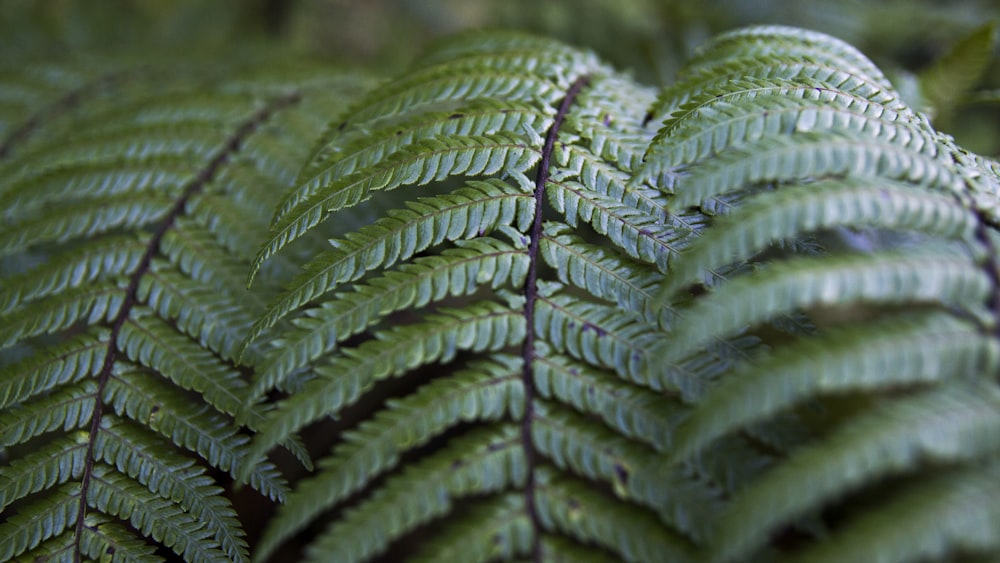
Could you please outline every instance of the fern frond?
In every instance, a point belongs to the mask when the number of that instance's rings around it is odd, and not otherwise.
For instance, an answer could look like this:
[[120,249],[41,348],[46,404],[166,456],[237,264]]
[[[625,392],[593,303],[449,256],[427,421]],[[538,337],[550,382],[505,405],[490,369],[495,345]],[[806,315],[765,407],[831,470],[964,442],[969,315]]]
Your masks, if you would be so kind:
[[645,155],[645,165],[631,183],[637,185],[642,182],[661,182],[678,173],[678,168],[696,162],[725,150],[765,138],[819,130],[862,136],[866,139],[882,139],[917,146],[936,146],[926,123],[907,110],[873,102],[867,97],[814,80],[800,79],[793,81],[770,79],[734,80],[700,95],[679,108],[664,124],[652,141]]
[[724,433],[744,427],[822,394],[844,393],[902,387],[961,378],[968,379],[995,372],[1000,366],[1000,349],[994,340],[979,333],[978,327],[962,323],[947,315],[932,313],[874,323],[869,326],[833,331],[820,340],[810,338],[798,345],[788,345],[771,356],[735,372],[715,390],[707,395],[694,413],[678,430],[672,456],[676,459],[684,459]]
[[[1000,443],[1000,413],[997,389],[989,385],[961,383],[957,382],[876,406],[835,431],[830,437],[793,457],[786,463],[778,466],[751,487],[739,495],[720,523],[719,535],[711,545],[715,561],[741,560],[767,538],[764,530],[772,529],[804,510],[887,474],[912,471],[919,462],[943,463],[994,456]],[[765,514],[756,509],[765,503],[771,508]],[[939,513],[925,514],[921,518],[940,518]],[[892,545],[891,535],[880,540]]]
[[62,243],[75,238],[84,238],[111,232],[121,229],[138,229],[149,225],[165,216],[173,200],[158,194],[142,194],[123,197],[96,198],[90,201],[71,206],[61,206],[56,210],[52,210],[39,217],[29,213],[24,220],[10,223],[0,230],[0,257],[24,251],[42,243]]
[[[314,172],[309,169],[310,177],[299,179],[297,188],[284,199],[275,216],[275,221],[280,221],[292,210],[324,187],[337,179],[376,165],[383,159],[402,150],[415,143],[443,136],[479,136],[493,134],[499,131],[545,131],[551,118],[532,105],[523,103],[500,103],[488,99],[474,102],[464,107],[450,111],[419,115],[409,122],[399,124],[391,123],[384,127],[373,130],[366,129],[363,136],[351,141],[338,138],[332,141],[331,145],[314,157],[313,166],[319,168]],[[382,139],[372,145],[371,138]]]
[[[196,453],[214,467],[234,475],[241,466],[243,458],[243,450],[249,439],[235,428],[228,419],[205,409],[201,405],[191,402],[186,396],[171,392],[173,386],[145,370],[123,367],[107,387],[108,402],[118,416],[125,417],[146,425],[151,430],[158,433],[180,447]],[[252,468],[249,479],[251,486],[262,494],[273,499],[283,498],[285,485],[273,464],[260,464]]]
[[687,62],[687,67],[700,69],[710,67],[713,63],[726,61],[735,54],[750,57],[765,55],[777,55],[804,58],[815,56],[828,57],[858,70],[862,74],[873,77],[890,89],[891,85],[878,67],[856,48],[841,40],[824,33],[786,26],[774,25],[762,25],[743,28],[720,34],[699,49]]
[[22,443],[51,431],[61,428],[65,431],[83,428],[93,415],[93,410],[96,405],[93,396],[97,386],[90,381],[74,388],[53,392],[25,404],[16,406],[0,413],[0,448],[5,448]]
[[237,371],[224,365],[212,353],[179,334],[163,320],[155,316],[138,313],[136,317],[121,326],[118,344],[126,357],[140,365],[151,367],[179,387],[196,391],[210,404],[223,413],[234,415],[238,411],[243,400],[242,391],[246,386]]
[[[81,552],[94,559],[111,554],[112,561],[119,561],[154,562],[159,560],[155,553],[155,549],[144,542],[136,540],[134,534],[126,527],[98,514],[88,514],[85,520],[84,531],[81,543]],[[68,547],[63,551],[70,551]]]
[[609,249],[586,243],[567,226],[559,223],[549,222],[544,227],[545,238],[541,239],[540,250],[547,263],[557,271],[560,281],[588,291],[593,297],[614,303],[625,310],[638,312],[646,322],[668,329],[672,320],[672,312],[665,307],[658,310],[653,307],[653,299],[661,279],[654,270],[643,264],[634,262],[613,252]]
[[652,561],[664,559],[672,561],[694,561],[694,553],[690,543],[659,525],[655,517],[646,512],[627,507],[606,494],[602,494],[578,480],[562,477],[547,469],[539,469],[537,479],[539,490],[536,494],[539,518],[548,528],[558,530],[583,542],[594,543],[611,551],[624,561]]
[[226,500],[219,496],[221,490],[195,461],[177,455],[172,448],[165,447],[143,430],[113,421],[109,416],[110,423],[105,427],[94,449],[103,461],[115,467],[163,498],[171,500],[186,512],[192,514],[207,532],[211,533],[229,560],[244,560],[248,558],[248,547],[234,510]]
[[554,465],[562,469],[570,469],[579,476],[609,484],[617,497],[643,505],[655,511],[663,522],[699,543],[705,541],[722,506],[718,493],[678,471],[672,471],[662,456],[620,437],[602,425],[590,422],[584,417],[553,405],[537,404],[534,409],[536,421],[533,427],[533,440],[539,452],[551,459]]
[[0,492],[0,509],[5,509],[13,503],[26,497],[30,494],[45,490],[57,484],[63,484],[73,478],[79,478],[86,460],[87,448],[86,436],[81,433],[50,444],[16,461],[6,469]]
[[109,331],[97,329],[71,338],[66,341],[10,366],[5,366],[5,377],[0,380],[0,408],[6,408],[29,399],[34,395],[49,392],[59,385],[76,382],[85,377],[98,375],[103,365]]
[[[698,204],[709,198],[750,185],[768,182],[787,182],[816,177],[883,178],[902,181],[958,194],[962,193],[963,185],[957,175],[942,158],[941,149],[919,141],[917,148],[871,139],[862,140],[835,134],[804,133],[796,136],[770,137],[760,142],[726,152],[681,180],[683,186],[671,202],[671,208],[679,209]],[[920,152],[921,148],[927,148],[927,154]]]
[[334,415],[347,405],[351,404],[378,380],[400,375],[410,369],[437,361],[449,361],[460,351],[496,351],[523,341],[525,330],[523,315],[494,301],[476,302],[459,310],[444,310],[429,316],[425,322],[398,327],[376,333],[375,338],[353,349],[345,349],[327,363],[315,369],[317,377],[306,384],[303,391],[285,400],[279,409],[268,416],[265,426],[255,439],[251,453],[259,459],[270,449],[308,424],[322,417]]
[[89,490],[88,502],[101,512],[129,522],[134,528],[164,545],[188,561],[217,561],[225,558],[226,554],[209,540],[212,534],[194,517],[169,500],[164,499],[132,480],[104,466],[96,466],[93,470],[93,476]]
[[[140,73],[120,75],[119,103],[78,93],[80,111],[45,110],[2,150],[0,190],[5,221],[0,236],[6,266],[0,280],[0,414],[3,455],[0,465],[5,496],[0,514],[1,560],[37,555],[62,559],[161,560],[156,551],[168,549],[188,561],[246,561],[250,556],[244,532],[224,487],[245,461],[249,430],[261,421],[261,409],[250,409],[245,425],[237,424],[233,415],[244,410],[245,373],[233,363],[244,334],[270,297],[235,295],[262,234],[245,235],[243,224],[265,226],[281,179],[290,176],[304,154],[296,137],[269,144],[252,140],[270,135],[274,124],[297,112],[315,120],[318,104],[300,98],[322,98],[322,80],[298,92],[262,95],[165,74],[161,88]],[[267,463],[248,468],[250,486],[271,499],[283,498],[286,485],[272,464]],[[252,217],[211,212],[210,199],[229,201]]]
[[405,148],[371,168],[336,182],[296,206],[274,225],[272,237],[260,252],[251,269],[251,277],[268,258],[324,219],[332,212],[367,200],[373,190],[390,190],[406,185],[421,185],[458,175],[471,176],[496,174],[504,172],[514,175],[521,174],[537,161],[538,153],[520,138],[507,134],[496,133],[491,135],[473,136],[454,136],[421,141]]
[[508,412],[518,414],[523,408],[519,377],[522,367],[518,358],[498,355],[490,362],[479,362],[449,377],[432,381],[407,397],[391,402],[389,409],[377,412],[374,418],[347,435],[331,457],[324,458],[319,465],[322,473],[301,483],[297,491],[290,496],[257,548],[258,557],[266,559],[281,542],[285,541],[323,511],[327,510],[399,463],[400,456],[406,451],[423,445],[457,423],[481,420],[499,420]]
[[248,343],[290,312],[344,283],[357,280],[369,270],[391,266],[444,241],[454,241],[488,233],[499,227],[511,225],[523,231],[533,218],[531,197],[522,189],[500,179],[482,182],[474,181],[450,194],[429,198],[420,198],[403,209],[390,211],[372,225],[330,242],[334,249],[321,254],[304,266],[305,271],[290,283],[285,293],[253,327],[247,338]]
[[523,496],[511,493],[475,504],[467,513],[460,514],[460,518],[443,525],[427,543],[421,545],[418,553],[414,555],[412,560],[419,563],[432,563],[440,561],[450,561],[485,562],[499,559],[510,560],[517,556],[525,556],[530,553],[532,542],[531,524],[524,511]]
[[1000,478],[1000,471],[994,461],[987,466],[949,471],[910,488],[887,502],[880,509],[860,516],[832,537],[830,542],[804,552],[797,561],[836,562],[855,555],[882,561],[914,561],[946,557],[951,553],[967,553],[986,562],[1000,545],[995,531],[1000,520],[996,500],[996,486]]
[[36,548],[45,540],[57,536],[75,524],[78,517],[78,501],[74,498],[79,496],[81,491],[78,483],[68,483],[40,497],[34,497],[16,514],[9,517],[0,527],[0,559],[8,561],[28,550]]
[[634,259],[653,264],[662,271],[666,271],[669,259],[680,251],[690,236],[690,230],[663,221],[662,217],[654,216],[591,190],[580,182],[553,180],[549,185],[549,201],[570,226],[576,227],[580,221],[589,224],[600,234],[608,237],[609,241]]
[[601,418],[607,426],[626,437],[645,442],[663,452],[672,445],[674,428],[687,414],[687,410],[664,395],[630,384],[607,372],[543,349],[535,361],[534,382],[541,397],[558,401],[571,406],[583,413]]
[[784,186],[779,190],[755,195],[730,216],[717,218],[714,229],[707,230],[675,263],[670,277],[663,286],[662,296],[669,295],[687,283],[697,281],[713,269],[738,260],[747,260],[771,243],[799,238],[807,233],[835,227],[877,228],[918,232],[947,239],[970,242],[970,246],[977,247],[973,236],[978,220],[974,212],[958,204],[951,196],[881,179],[877,181],[863,180],[820,181],[792,186]]
[[446,298],[473,294],[479,285],[489,283],[494,288],[522,285],[528,268],[525,250],[490,238],[482,237],[468,241],[456,241],[457,248],[449,249],[436,256],[420,258],[354,288],[354,292],[341,294],[317,308],[306,311],[305,316],[295,319],[296,329],[271,342],[278,350],[262,369],[251,390],[251,397],[258,397],[267,390],[281,383],[291,373],[332,350],[340,342],[397,311],[426,305]]
[[667,119],[690,101],[730,82],[743,80],[749,77],[759,80],[806,81],[816,81],[829,88],[841,91],[847,91],[900,112],[910,112],[897,93],[881,79],[865,74],[839,58],[819,57],[818,61],[811,58],[792,55],[770,54],[762,54],[735,58],[708,68],[695,70],[674,85],[663,90],[647,114],[650,118],[659,121]]
[[958,307],[974,314],[981,313],[981,308],[991,290],[989,281],[980,267],[965,257],[938,253],[915,254],[910,256],[891,253],[798,259],[768,267],[757,274],[735,279],[679,315],[688,321],[683,332],[676,333],[672,339],[659,346],[658,361],[668,363],[689,356],[710,339],[730,335],[748,325],[752,326],[775,316],[809,307],[858,303],[883,304],[935,304]]
[[[526,475],[517,426],[507,425],[471,433],[462,437],[445,449],[408,468],[385,484],[370,500],[347,512],[343,518],[321,535],[311,547],[307,561],[325,561],[331,556],[338,561],[360,561],[384,550],[390,541],[447,511],[454,499],[473,494],[481,495],[504,490],[507,486],[523,484]],[[413,482],[421,482],[421,487],[412,487]]]
[[95,322],[112,316],[125,300],[120,288],[109,282],[91,287],[69,290],[57,296],[49,298],[40,303],[20,307],[7,311],[5,315],[8,324],[0,331],[0,347],[6,348],[24,340],[66,329],[79,322]]

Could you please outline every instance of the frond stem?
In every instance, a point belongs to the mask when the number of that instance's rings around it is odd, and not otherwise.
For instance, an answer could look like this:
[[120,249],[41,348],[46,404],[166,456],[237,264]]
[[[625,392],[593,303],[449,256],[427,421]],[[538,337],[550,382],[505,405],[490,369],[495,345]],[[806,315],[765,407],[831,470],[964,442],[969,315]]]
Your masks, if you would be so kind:
[[96,79],[70,91],[56,100],[38,110],[0,142],[0,160],[6,158],[10,153],[15,145],[26,141],[46,120],[55,118],[70,111],[80,104],[81,100],[88,94],[110,86],[122,78],[123,72],[112,72]]
[[[985,247],[987,254],[983,267],[991,283],[992,287],[987,305],[993,315],[994,323],[992,334],[994,338],[1000,340],[1000,258],[997,254],[1000,250],[995,245],[989,231],[990,228],[997,229],[996,225],[987,218],[982,212],[977,210],[976,214],[977,218],[975,234],[976,239]],[[994,379],[1000,380],[1000,374],[994,374]]]
[[73,562],[81,563],[81,542],[87,508],[87,498],[95,463],[94,447],[103,417],[105,404],[102,398],[106,386],[111,377],[114,366],[122,352],[117,343],[118,337],[133,308],[139,303],[137,295],[140,280],[148,273],[154,256],[159,253],[161,241],[179,217],[185,213],[187,203],[210,183],[219,171],[241,148],[246,139],[276,112],[299,101],[301,96],[298,92],[293,92],[272,100],[242,123],[185,189],[154,232],[136,268],[129,277],[129,283],[125,290],[125,298],[113,321],[107,349],[95,392],[95,404],[89,431],[88,449],[82,474],[75,528]]
[[537,282],[540,246],[543,230],[542,214],[545,188],[550,176],[550,161],[561,126],[575,98],[589,82],[589,76],[584,75],[574,81],[561,101],[553,122],[546,134],[536,175],[534,197],[535,209],[528,252],[529,263],[524,292],[526,299],[524,309],[527,330],[522,349],[523,367],[522,383],[524,388],[525,410],[521,426],[521,436],[527,470],[527,480],[524,491],[526,511],[535,531],[532,543],[532,559],[537,563],[543,560],[541,545],[541,522],[535,506],[535,470],[537,456],[532,437],[533,412],[532,407],[535,395],[533,367],[535,356],[535,335],[533,325],[535,305],[538,298]]

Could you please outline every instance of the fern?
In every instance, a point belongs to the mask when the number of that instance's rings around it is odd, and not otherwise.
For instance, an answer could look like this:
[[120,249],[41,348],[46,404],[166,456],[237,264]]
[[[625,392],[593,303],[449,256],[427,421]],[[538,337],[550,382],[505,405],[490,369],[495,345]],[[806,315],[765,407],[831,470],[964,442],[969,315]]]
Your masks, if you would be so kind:
[[[246,462],[248,432],[234,420],[246,399],[245,367],[234,362],[247,329],[262,309],[266,291],[247,299],[231,292],[245,276],[248,254],[239,244],[241,221],[262,226],[276,189],[294,177],[301,136],[319,133],[305,121],[334,104],[318,95],[323,89],[351,83],[349,76],[318,84],[309,74],[279,90],[270,86],[271,78],[248,76],[247,83],[177,83],[161,90],[148,81],[100,73],[66,97],[38,105],[26,123],[6,136],[1,193],[5,203],[4,254],[7,266],[2,288],[5,357],[0,392],[4,464],[0,559],[43,557],[76,560],[103,555],[148,560],[156,543],[191,561],[248,560],[248,545],[236,512],[211,470],[235,474]],[[287,486],[272,464],[251,468],[249,482],[262,496],[283,499]],[[228,199],[253,211],[248,217],[229,217],[210,210]],[[116,104],[103,88],[128,97],[128,104]],[[263,419],[256,408],[245,419],[252,428]],[[67,112],[80,113],[70,126],[61,122]]]
[[[4,274],[0,281],[0,559],[260,561],[299,557],[308,561],[556,561],[943,560],[1000,555],[996,486],[1000,443],[998,210],[999,163],[963,150],[908,104],[877,66],[848,44],[816,32],[766,25],[723,34],[695,53],[675,84],[657,92],[604,64],[594,54],[543,38],[504,32],[466,34],[439,43],[396,77],[379,82],[346,70],[302,65],[275,71],[138,69],[113,62],[86,75],[84,64],[42,74],[5,70],[6,100],[39,89],[30,117],[0,122],[0,245]],[[241,483],[279,505],[260,538],[249,538],[228,489]],[[948,57],[979,54],[985,30]],[[926,98],[948,112],[955,101],[928,90]]]

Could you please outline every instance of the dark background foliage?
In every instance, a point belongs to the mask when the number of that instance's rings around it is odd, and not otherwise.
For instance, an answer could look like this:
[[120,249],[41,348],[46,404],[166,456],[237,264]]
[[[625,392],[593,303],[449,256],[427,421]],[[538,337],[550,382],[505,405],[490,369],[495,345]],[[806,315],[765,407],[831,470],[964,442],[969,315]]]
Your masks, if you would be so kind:
[[[347,0],[103,0],[97,3],[66,0],[8,1],[0,2],[0,32],[7,50],[70,54],[98,50],[123,53],[156,50],[211,59],[222,54],[265,59],[276,51],[389,69],[401,68],[435,38],[474,28],[508,28],[529,30],[593,49],[606,59],[651,84],[670,84],[679,67],[694,49],[716,33],[741,26],[760,23],[793,25],[830,33],[860,48],[892,77],[903,94],[915,93],[914,77],[944,54],[950,46],[977,26],[1000,17],[1000,10],[994,0],[846,0],[835,2],[819,0],[579,0],[367,0],[363,2]],[[934,125],[954,134],[962,146],[991,156],[1000,152],[995,135],[989,134],[1000,122],[995,92],[1000,87],[1000,69],[995,56],[981,88],[995,93],[988,102],[981,96],[967,96],[953,112]]]

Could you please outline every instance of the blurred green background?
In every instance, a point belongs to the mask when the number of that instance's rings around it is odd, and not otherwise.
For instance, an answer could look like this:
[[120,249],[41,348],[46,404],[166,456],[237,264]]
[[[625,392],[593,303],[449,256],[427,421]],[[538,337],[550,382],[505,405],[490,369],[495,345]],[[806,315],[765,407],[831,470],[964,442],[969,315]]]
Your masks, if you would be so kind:
[[[326,59],[391,72],[407,63],[435,38],[473,28],[515,28],[547,35],[596,50],[601,56],[650,84],[669,84],[689,54],[712,35],[736,27],[761,23],[794,25],[830,33],[857,46],[885,70],[914,105],[921,106],[916,80],[954,44],[983,24],[1000,20],[1000,3],[995,0],[842,0],[206,0],[0,0],[0,34],[6,56],[73,55],[98,52],[152,53],[159,51],[190,58],[236,56],[272,61],[277,55]],[[988,155],[1000,155],[1000,64],[994,55],[982,71],[982,78],[955,97],[953,110],[937,117],[936,126],[955,135],[963,146]]]

